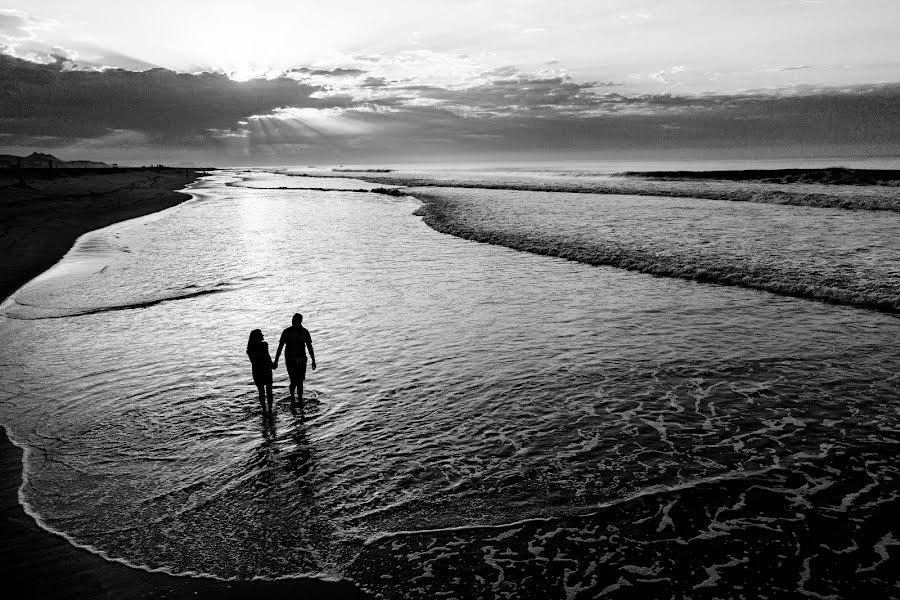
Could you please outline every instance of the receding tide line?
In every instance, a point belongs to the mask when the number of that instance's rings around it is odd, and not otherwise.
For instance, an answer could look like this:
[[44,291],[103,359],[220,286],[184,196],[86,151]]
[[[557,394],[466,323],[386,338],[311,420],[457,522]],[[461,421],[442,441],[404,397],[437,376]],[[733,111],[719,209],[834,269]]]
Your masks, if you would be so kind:
[[786,469],[785,465],[773,465],[752,471],[739,471],[724,473],[689,481],[672,486],[660,485],[644,488],[633,494],[599,503],[591,507],[587,512],[539,517],[532,517],[516,521],[495,524],[471,525],[431,529],[394,531],[372,535],[364,542],[363,546],[371,546],[386,540],[410,536],[447,534],[459,532],[478,531],[496,531],[534,524],[549,523],[566,519],[581,519],[601,516],[604,510],[647,497],[680,492],[722,482],[743,480],[769,473],[773,471]]
[[[868,210],[900,212],[900,197],[896,194],[859,196],[850,198],[824,191],[803,191],[799,186],[794,189],[786,189],[777,184],[766,183],[763,187],[753,186],[736,188],[728,184],[733,182],[710,180],[698,182],[705,185],[698,185],[696,180],[631,179],[624,177],[615,177],[603,182],[503,182],[499,183],[482,181],[474,182],[463,180],[436,180],[424,177],[384,175],[362,172],[353,178],[369,183],[416,188],[438,188],[447,187],[473,189],[507,190],[564,193],[583,193],[700,199],[857,210]],[[346,175],[314,173],[288,173],[275,171],[276,174],[295,177],[347,179]]]
[[[55,319],[109,312],[125,310],[143,309],[167,302],[230,291],[233,287],[224,289],[210,289],[202,290],[121,305],[98,307],[86,309],[58,309],[64,314],[58,314],[42,316],[25,316],[6,313],[4,317],[21,320],[34,320]],[[34,308],[40,310],[55,310],[22,303],[16,303],[20,306]]]
[[439,232],[474,241],[507,247],[513,249],[598,266],[609,266],[652,275],[758,290],[780,295],[874,310],[894,314],[900,314],[900,295],[881,295],[865,291],[792,281],[782,281],[765,272],[737,272],[728,265],[699,265],[671,264],[662,258],[635,248],[619,245],[604,247],[593,247],[490,230],[482,224],[471,226],[464,223],[464,216],[454,214],[455,208],[450,201],[438,195],[419,193],[414,196],[424,203],[414,214],[421,216],[426,224]]
[[231,577],[220,576],[209,573],[194,571],[187,571],[179,572],[163,567],[156,568],[131,562],[125,559],[114,557],[99,548],[79,542],[71,536],[48,525],[26,499],[25,492],[29,480],[27,466],[33,450],[26,444],[20,443],[14,436],[8,426],[2,425],[10,442],[22,451],[22,482],[18,490],[18,501],[24,512],[34,520],[38,527],[47,532],[65,539],[70,545],[98,556],[108,562],[121,564],[127,567],[146,572],[163,574],[175,577],[186,578],[205,579],[228,582],[247,581],[285,581],[303,579],[315,579],[321,581],[354,583],[349,579],[343,578],[333,574],[323,572],[294,574],[276,577],[268,577],[255,576],[247,580],[237,576]]
[[350,188],[301,187],[289,187],[285,186],[273,187],[263,187],[243,185],[239,185],[238,182],[229,182],[224,184],[229,187],[236,187],[245,189],[258,190],[293,191],[343,192],[364,193],[372,193],[399,197],[409,195],[397,188],[382,188],[384,187],[362,189]]

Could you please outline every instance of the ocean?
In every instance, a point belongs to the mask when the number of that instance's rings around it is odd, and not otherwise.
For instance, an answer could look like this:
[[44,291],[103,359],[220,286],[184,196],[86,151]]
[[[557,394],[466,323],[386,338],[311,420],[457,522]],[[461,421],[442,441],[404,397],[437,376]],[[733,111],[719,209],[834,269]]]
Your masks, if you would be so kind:
[[[390,172],[357,172],[312,167],[220,170],[188,188],[194,199],[166,211],[82,235],[67,257],[0,305],[0,419],[26,454],[20,500],[41,525],[102,556],[143,569],[234,579],[308,577],[351,580],[363,590],[387,598],[787,597],[888,597],[898,595],[900,399],[900,212],[836,206],[874,206],[897,198],[896,188],[872,186],[626,182],[615,176],[620,165],[400,167]],[[302,312],[315,347],[318,370],[308,372],[304,412],[289,411],[284,365],[275,371],[276,417],[263,419],[244,350],[250,329],[261,328],[273,353],[294,312]],[[594,193],[619,184],[634,194]]]

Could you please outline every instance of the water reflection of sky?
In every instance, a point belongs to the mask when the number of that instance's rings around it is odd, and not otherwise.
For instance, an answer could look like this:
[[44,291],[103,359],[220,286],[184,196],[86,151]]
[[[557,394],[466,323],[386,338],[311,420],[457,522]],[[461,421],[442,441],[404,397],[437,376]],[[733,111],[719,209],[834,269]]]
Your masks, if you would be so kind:
[[[222,292],[134,309],[47,320],[3,320],[3,415],[15,438],[32,446],[25,497],[49,524],[114,556],[172,570],[271,575],[340,571],[348,549],[377,532],[512,521],[526,517],[571,514],[645,490],[725,477],[828,456],[828,448],[865,451],[869,441],[896,429],[896,415],[877,400],[896,395],[897,323],[893,317],[741,290],[652,277],[537,256],[437,234],[412,215],[416,201],[379,195],[222,187],[231,177],[218,175],[199,186],[198,198],[154,220],[116,228],[117,241],[130,251],[80,281],[46,279],[26,292],[62,314],[69,303],[106,305],[188,286],[228,284]],[[299,419],[287,411],[284,366],[276,372],[276,418],[263,424],[243,347],[250,329],[262,328],[274,352],[279,332],[299,310],[312,334],[320,369],[309,375],[309,419]],[[281,184],[287,177],[254,174],[257,181]]]

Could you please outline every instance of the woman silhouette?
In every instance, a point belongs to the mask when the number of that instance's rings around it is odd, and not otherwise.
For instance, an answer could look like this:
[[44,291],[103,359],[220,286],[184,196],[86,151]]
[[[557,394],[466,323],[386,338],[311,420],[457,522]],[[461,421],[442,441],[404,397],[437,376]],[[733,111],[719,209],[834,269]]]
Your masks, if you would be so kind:
[[258,389],[260,403],[264,413],[272,413],[273,396],[272,385],[272,370],[276,368],[269,354],[268,344],[264,340],[264,336],[260,329],[254,329],[250,334],[246,351],[252,365],[253,380]]

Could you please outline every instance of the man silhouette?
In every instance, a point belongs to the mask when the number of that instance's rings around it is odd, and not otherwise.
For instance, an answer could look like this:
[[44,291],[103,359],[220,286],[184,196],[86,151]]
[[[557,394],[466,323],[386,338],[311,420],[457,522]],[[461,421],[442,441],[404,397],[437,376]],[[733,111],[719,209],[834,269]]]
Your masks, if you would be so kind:
[[302,315],[298,313],[292,317],[292,325],[283,331],[280,338],[274,361],[276,367],[283,348],[285,349],[285,364],[290,380],[291,409],[295,403],[295,388],[298,388],[298,398],[302,407],[303,395],[303,383],[305,378],[307,361],[306,348],[308,348],[312,369],[316,370],[316,363],[310,334],[302,325]]

